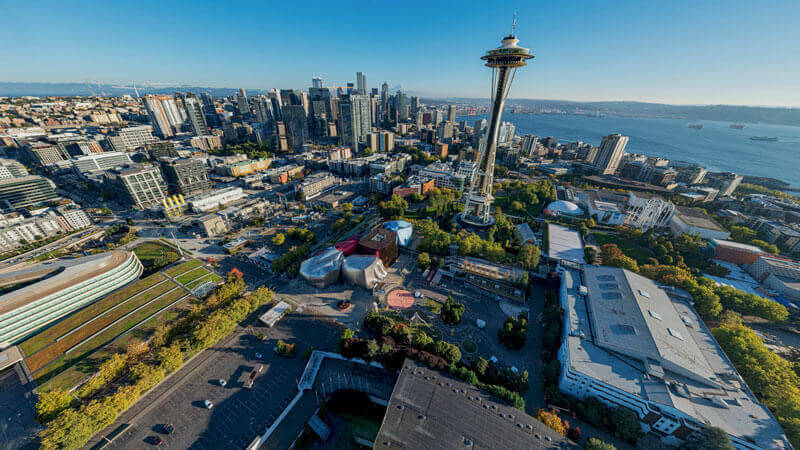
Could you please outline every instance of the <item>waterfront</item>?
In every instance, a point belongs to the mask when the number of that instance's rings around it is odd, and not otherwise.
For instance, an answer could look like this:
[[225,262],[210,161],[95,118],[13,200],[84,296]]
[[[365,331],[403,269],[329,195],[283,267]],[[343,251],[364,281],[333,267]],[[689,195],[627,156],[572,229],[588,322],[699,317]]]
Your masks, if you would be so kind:
[[[682,119],[668,119],[613,116],[594,117],[577,115],[556,115],[544,114],[534,115],[505,113],[502,120],[515,124],[517,135],[534,134],[541,137],[552,136],[557,137],[560,143],[579,140],[598,146],[604,135],[618,133],[631,137],[626,152],[699,163],[710,171],[731,171],[744,175],[771,177],[790,183],[795,189],[800,187],[800,127],[748,123],[743,130],[729,128],[731,122],[697,121],[704,126],[701,130],[688,128],[690,121]],[[751,141],[751,136],[763,136],[778,137],[780,142]],[[486,115],[458,117],[471,126]]]

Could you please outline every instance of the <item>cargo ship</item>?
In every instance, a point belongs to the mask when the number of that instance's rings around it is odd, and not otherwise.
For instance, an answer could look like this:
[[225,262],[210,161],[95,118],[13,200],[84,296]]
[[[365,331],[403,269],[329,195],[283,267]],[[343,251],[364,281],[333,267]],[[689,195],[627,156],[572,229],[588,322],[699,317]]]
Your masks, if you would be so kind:
[[749,138],[751,139],[750,140],[756,141],[777,142],[778,142],[778,137],[755,136],[754,136]]
[[729,126],[729,127],[734,129],[741,130],[745,128],[745,125],[743,124],[738,123],[734,123]]

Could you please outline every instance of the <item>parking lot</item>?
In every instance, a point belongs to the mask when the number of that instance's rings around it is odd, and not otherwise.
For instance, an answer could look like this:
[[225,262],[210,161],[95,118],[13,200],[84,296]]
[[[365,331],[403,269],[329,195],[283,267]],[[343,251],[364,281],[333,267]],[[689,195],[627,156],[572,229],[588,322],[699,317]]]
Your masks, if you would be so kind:
[[0,373],[0,449],[38,449],[38,440],[37,435],[41,428],[34,420],[34,408],[32,394],[26,391],[17,373],[12,368]]
[[[158,387],[119,419],[112,429],[126,423],[133,424],[117,438],[109,448],[137,449],[150,446],[154,435],[164,440],[162,446],[173,448],[217,449],[230,448],[243,449],[258,434],[262,433],[274,421],[296,393],[296,383],[306,363],[303,353],[310,348],[328,350],[335,348],[340,329],[308,309],[287,315],[275,328],[270,329],[252,321],[249,326],[236,333],[233,337],[202,353],[178,372],[163,385]],[[297,355],[291,358],[282,357],[273,350],[278,339],[297,344]],[[260,364],[263,368],[251,389],[243,386],[250,372]],[[175,430],[170,436],[159,432],[164,424],[172,424]],[[214,405],[211,410],[204,407],[203,400],[210,400]],[[263,332],[267,337],[262,343],[256,336]],[[226,387],[220,386],[219,379],[226,380]]]

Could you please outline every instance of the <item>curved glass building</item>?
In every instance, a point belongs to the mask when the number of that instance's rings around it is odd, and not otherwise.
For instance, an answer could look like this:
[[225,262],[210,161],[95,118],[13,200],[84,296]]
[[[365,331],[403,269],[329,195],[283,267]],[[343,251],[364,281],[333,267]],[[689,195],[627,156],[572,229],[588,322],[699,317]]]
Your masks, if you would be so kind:
[[62,259],[23,267],[15,266],[0,272],[0,350],[24,339],[47,325],[62,318],[72,312],[89,304],[139,278],[143,270],[142,264],[132,252],[121,250],[115,250],[110,252],[73,259]]

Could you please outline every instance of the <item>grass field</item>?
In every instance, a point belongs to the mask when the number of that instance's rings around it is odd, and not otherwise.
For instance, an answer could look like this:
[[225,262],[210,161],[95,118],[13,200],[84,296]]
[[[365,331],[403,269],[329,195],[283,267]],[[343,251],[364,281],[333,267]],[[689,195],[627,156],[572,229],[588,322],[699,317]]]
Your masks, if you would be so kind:
[[202,266],[204,263],[202,260],[194,259],[171,268],[163,272],[171,277],[174,277],[182,274],[192,269]]
[[175,279],[179,284],[185,285],[197,279],[210,273],[209,270],[203,267],[199,267],[181,275]]
[[628,256],[636,260],[638,264],[646,264],[648,258],[654,256],[650,250],[637,245],[616,235],[597,232],[593,232],[592,235],[599,246],[610,244],[615,244]]
[[113,310],[103,314],[77,329],[68,336],[53,342],[48,346],[28,357],[26,363],[33,374],[34,373],[60,356],[69,349],[103,328],[109,325],[121,317],[161,295],[177,287],[172,281],[166,281],[129,299]]
[[54,376],[44,384],[40,386],[39,391],[45,392],[57,388],[70,389],[83,379],[95,372],[100,365],[115,353],[125,352],[129,345],[135,342],[146,341],[159,326],[167,324],[182,316],[184,312],[189,310],[193,297],[188,297],[173,307],[137,325],[130,332],[115,339],[111,342],[88,355],[82,360],[71,366]]
[[59,337],[100,315],[104,312],[161,281],[166,280],[161,274],[154,274],[102,299],[26,340],[20,344],[20,348],[29,356],[54,342]]
[[180,256],[177,250],[162,243],[157,241],[150,241],[141,244],[133,249],[133,251],[142,263],[145,269],[152,271],[172,263],[178,260]]
[[187,289],[191,290],[203,283],[207,282],[211,282],[215,284],[223,280],[220,276],[212,273],[196,279],[192,281],[185,285]]
[[82,360],[91,353],[129,330],[160,310],[186,296],[186,292],[172,285],[176,288],[157,300],[150,303],[102,332],[88,341],[75,348],[71,352],[60,357],[33,375],[40,384]]

